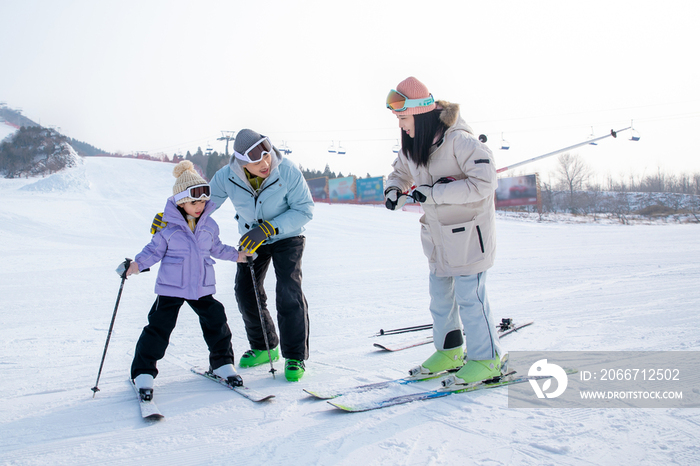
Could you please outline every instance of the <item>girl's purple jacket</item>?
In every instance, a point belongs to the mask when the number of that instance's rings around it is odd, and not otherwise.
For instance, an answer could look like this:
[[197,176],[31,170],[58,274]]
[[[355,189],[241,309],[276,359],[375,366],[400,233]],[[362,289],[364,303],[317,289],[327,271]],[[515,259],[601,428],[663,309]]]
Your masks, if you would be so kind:
[[219,238],[219,227],[210,215],[216,208],[213,202],[208,201],[193,233],[171,197],[167,201],[162,219],[167,222],[166,227],[156,233],[151,240],[135,258],[141,271],[161,261],[155,287],[155,293],[162,296],[177,297],[193,300],[215,293],[214,258],[235,261],[239,258],[236,248],[223,244]]

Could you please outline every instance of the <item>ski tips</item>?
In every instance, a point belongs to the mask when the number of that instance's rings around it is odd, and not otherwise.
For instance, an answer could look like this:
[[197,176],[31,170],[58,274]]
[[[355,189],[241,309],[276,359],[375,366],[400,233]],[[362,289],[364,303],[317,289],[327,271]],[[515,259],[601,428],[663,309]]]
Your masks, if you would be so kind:
[[346,412],[350,412],[357,411],[359,410],[353,409],[353,407],[347,406],[337,402],[327,401],[327,403],[337,408]]

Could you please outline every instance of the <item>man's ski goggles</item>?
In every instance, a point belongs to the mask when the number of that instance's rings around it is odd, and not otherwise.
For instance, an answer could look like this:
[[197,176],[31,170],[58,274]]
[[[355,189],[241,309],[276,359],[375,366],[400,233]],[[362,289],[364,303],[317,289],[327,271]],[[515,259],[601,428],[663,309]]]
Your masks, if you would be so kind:
[[386,102],[387,108],[397,112],[404,111],[409,108],[422,107],[431,105],[435,102],[431,93],[428,98],[414,99],[408,99],[406,96],[395,90],[391,90],[388,95]]
[[244,154],[234,151],[235,158],[252,163],[260,162],[265,154],[272,154],[272,145],[267,137],[263,137],[263,138],[250,147]]
[[199,200],[203,198],[210,198],[210,186],[207,184],[200,184],[198,185],[192,186],[184,191],[174,195],[174,200],[176,204],[178,201],[187,197],[191,198],[195,200]]

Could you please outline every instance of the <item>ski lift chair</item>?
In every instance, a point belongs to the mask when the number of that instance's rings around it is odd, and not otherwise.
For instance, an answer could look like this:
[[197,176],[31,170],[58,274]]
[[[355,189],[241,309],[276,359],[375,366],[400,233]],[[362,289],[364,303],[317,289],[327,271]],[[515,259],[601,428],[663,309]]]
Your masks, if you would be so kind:
[[635,130],[632,123],[631,123],[630,141],[638,141],[640,140],[640,136],[639,132]]
[[292,153],[292,150],[288,147],[287,143],[283,141],[282,147],[281,147],[280,151],[286,155],[288,155]]
[[345,154],[346,152],[345,148],[342,146],[340,142],[339,143],[337,151],[338,154],[341,155]]
[[510,143],[503,138],[503,132],[502,135],[502,140],[500,149],[503,150],[508,150],[510,147]]
[[397,141],[397,142],[393,147],[392,149],[393,153],[397,153],[398,154],[400,150],[400,146],[398,140]]
[[331,153],[336,153],[336,150],[333,141],[332,141],[330,146],[328,148],[328,152]]
[[[589,137],[587,138],[590,140],[595,139],[595,135],[593,129],[593,127],[591,127],[591,133]],[[597,145],[597,142],[591,142],[588,144],[593,145]]]

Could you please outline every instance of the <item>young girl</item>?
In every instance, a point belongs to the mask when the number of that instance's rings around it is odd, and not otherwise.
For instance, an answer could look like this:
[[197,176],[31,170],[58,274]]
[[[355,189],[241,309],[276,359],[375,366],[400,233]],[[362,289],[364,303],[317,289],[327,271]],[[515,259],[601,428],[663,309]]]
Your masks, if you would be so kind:
[[138,340],[131,368],[131,376],[138,390],[152,396],[153,382],[158,373],[156,364],[164,355],[181,306],[186,301],[198,315],[204,338],[209,348],[210,371],[238,387],[244,383],[233,367],[234,355],[231,342],[232,337],[223,305],[211,296],[215,293],[215,280],[212,256],[218,259],[245,262],[246,254],[237,252],[236,248],[222,244],[219,238],[219,227],[210,215],[216,208],[210,200],[210,188],[206,181],[198,175],[190,161],[181,161],[172,172],[177,179],[173,189],[173,196],[168,199],[163,214],[163,220],[168,223],[163,229],[155,233],[151,241],[135,258],[126,273],[128,277],[161,261],[155,287],[157,298],[148,315],[148,323]]
[[[397,210],[406,202],[408,190],[414,185],[413,198],[421,203],[425,214],[420,218],[422,246],[430,267],[429,286],[435,353],[419,366],[409,371],[413,375],[435,373],[460,368],[446,383],[469,383],[500,376],[504,352],[500,346],[486,293],[486,272],[495,262],[495,211],[494,194],[497,187],[496,169],[491,151],[474,137],[471,129],[459,115],[459,105],[443,101],[435,101],[425,85],[412,76],[400,83],[387,97],[387,107],[397,116],[402,134],[402,149],[394,162],[385,193],[387,209]],[[466,337],[467,356],[464,353],[462,328]]]

